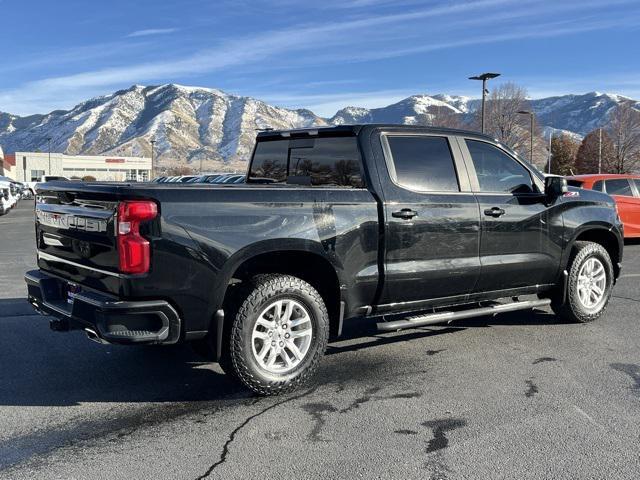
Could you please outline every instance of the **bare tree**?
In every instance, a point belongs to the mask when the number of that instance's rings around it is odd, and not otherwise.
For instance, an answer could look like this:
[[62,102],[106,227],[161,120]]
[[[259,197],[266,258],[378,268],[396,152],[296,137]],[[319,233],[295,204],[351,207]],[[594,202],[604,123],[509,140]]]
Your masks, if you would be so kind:
[[173,176],[191,175],[191,174],[195,173],[193,168],[190,167],[185,165],[175,165],[177,166],[172,166],[166,169],[166,175]]
[[527,99],[527,93],[525,89],[513,83],[505,83],[492,90],[486,104],[486,132],[514,150],[521,150],[529,143],[528,126],[528,118],[525,118],[517,112],[529,109],[529,103]]
[[634,108],[632,101],[625,101],[617,106],[610,115],[608,131],[614,145],[614,156],[612,168],[612,173],[630,173],[636,170],[640,165],[640,112]]
[[432,121],[432,125],[434,126],[447,128],[460,129],[468,128],[468,125],[464,123],[463,115],[455,112],[450,109],[446,108],[438,108]]

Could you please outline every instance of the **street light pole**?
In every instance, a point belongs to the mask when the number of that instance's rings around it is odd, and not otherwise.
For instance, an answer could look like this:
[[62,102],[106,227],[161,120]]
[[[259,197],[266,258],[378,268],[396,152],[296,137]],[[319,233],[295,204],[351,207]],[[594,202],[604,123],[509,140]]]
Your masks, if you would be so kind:
[[486,95],[488,92],[487,87],[486,89],[487,80],[495,78],[501,75],[498,73],[483,73],[483,74],[476,76],[469,77],[470,80],[482,80],[482,94],[481,117],[481,132],[485,134],[485,111]]
[[517,112],[520,114],[527,115],[531,116],[530,117],[530,163],[533,164],[534,137],[534,131],[535,115],[533,111],[528,111],[522,110]]
[[151,149],[151,179],[154,179],[155,177],[154,157],[154,153],[156,140],[152,139],[151,141],[150,139]]
[[47,137],[48,145],[48,175],[51,175],[51,137]]
[[553,127],[549,132],[549,146],[548,161],[548,165],[547,169],[549,174],[551,173],[551,169],[552,149],[552,140],[554,131]]

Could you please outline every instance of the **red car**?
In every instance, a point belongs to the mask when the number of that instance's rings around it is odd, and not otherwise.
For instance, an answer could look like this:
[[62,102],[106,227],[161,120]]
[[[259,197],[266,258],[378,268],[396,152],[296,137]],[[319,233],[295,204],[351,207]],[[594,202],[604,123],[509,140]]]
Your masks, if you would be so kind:
[[607,193],[615,199],[618,209],[619,215],[624,225],[624,234],[625,238],[636,238],[640,237],[640,175],[612,174],[589,174],[567,177],[569,185],[587,189],[597,190]]

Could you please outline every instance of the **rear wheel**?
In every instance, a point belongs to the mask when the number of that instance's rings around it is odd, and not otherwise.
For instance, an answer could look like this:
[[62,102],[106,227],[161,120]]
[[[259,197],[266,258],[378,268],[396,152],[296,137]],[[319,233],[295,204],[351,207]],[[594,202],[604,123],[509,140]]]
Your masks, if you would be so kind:
[[614,276],[612,263],[608,252],[599,244],[591,242],[579,241],[575,243],[572,260],[569,266],[569,273],[566,296],[566,301],[562,305],[556,298],[552,303],[552,308],[556,314],[567,320],[581,322],[589,322],[598,319],[605,311],[611,296]]
[[313,375],[326,348],[329,335],[329,322],[327,310],[319,293],[310,285],[299,278],[287,275],[274,274],[255,277],[251,286],[238,301],[228,338],[229,345],[220,363],[223,369],[237,377],[245,386],[262,395],[275,395],[293,390],[305,382]]

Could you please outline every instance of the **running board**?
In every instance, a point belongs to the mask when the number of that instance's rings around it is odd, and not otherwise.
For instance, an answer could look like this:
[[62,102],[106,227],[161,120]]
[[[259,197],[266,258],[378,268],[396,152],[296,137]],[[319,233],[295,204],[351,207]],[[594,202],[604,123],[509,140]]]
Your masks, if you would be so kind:
[[428,314],[395,321],[377,323],[377,329],[380,331],[394,331],[404,329],[444,323],[447,324],[453,321],[487,315],[494,315],[500,313],[537,308],[547,306],[551,303],[551,299],[538,299],[540,300],[522,301],[516,301],[511,303],[499,304],[487,307],[482,307],[458,311],[446,311]]

